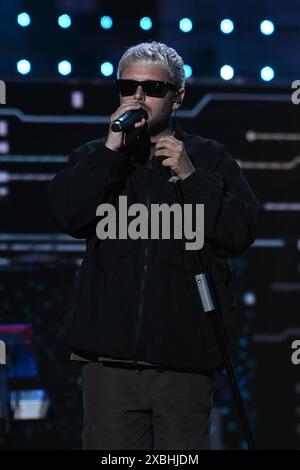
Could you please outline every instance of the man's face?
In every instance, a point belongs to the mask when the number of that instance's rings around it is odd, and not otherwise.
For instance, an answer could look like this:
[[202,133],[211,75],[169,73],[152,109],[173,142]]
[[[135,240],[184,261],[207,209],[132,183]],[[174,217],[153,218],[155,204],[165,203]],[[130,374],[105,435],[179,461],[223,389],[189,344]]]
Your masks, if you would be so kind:
[[[170,90],[166,94],[164,97],[152,97],[144,94],[141,84],[140,86],[139,84],[133,96],[128,96],[120,97],[121,104],[133,101],[137,102],[148,112],[148,122],[147,129],[150,135],[155,135],[169,126],[170,118],[174,101],[175,92]],[[171,83],[169,72],[165,69],[157,65],[136,63],[126,67],[120,77],[122,79],[130,79],[138,81],[151,80],[167,81],[167,82]]]

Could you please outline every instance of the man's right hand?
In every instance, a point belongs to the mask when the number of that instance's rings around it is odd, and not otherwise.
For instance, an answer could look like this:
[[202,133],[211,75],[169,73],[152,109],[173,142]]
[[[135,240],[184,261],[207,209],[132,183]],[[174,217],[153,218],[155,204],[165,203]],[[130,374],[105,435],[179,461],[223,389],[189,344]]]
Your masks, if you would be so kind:
[[[117,151],[122,149],[125,145],[125,140],[126,134],[124,131],[116,132],[112,131],[111,126],[113,121],[117,119],[119,116],[127,111],[140,109],[142,107],[135,101],[131,101],[133,102],[128,102],[124,103],[111,115],[109,131],[106,139],[105,146],[113,151]],[[134,127],[136,128],[145,126],[146,121],[145,117],[140,121],[135,123]]]

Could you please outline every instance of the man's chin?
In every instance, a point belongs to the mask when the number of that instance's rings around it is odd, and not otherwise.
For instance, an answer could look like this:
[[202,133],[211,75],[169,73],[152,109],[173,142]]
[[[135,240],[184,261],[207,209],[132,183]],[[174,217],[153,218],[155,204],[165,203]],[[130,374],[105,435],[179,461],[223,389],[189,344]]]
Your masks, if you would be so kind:
[[159,122],[153,122],[149,121],[151,122],[147,122],[147,126],[145,126],[145,131],[151,136],[157,135],[158,134],[163,131],[168,127],[169,127],[169,121]]

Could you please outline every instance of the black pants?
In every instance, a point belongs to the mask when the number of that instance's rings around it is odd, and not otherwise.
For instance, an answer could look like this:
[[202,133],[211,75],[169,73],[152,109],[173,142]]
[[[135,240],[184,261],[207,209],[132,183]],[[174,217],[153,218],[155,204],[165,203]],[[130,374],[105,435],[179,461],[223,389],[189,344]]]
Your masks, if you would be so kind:
[[82,437],[83,449],[112,450],[149,450],[153,449],[162,450],[200,450],[209,449],[210,418],[212,403],[212,382],[210,377],[198,373],[180,372],[147,368],[140,370],[105,365],[100,362],[89,362],[83,366],[82,377],[84,420]]

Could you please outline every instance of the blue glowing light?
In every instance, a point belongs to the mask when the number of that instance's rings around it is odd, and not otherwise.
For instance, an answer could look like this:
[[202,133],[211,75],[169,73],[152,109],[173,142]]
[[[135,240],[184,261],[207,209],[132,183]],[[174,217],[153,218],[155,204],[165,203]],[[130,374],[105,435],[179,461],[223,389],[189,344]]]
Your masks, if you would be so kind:
[[187,79],[191,77],[193,72],[192,69],[193,68],[189,65],[185,64],[184,67],[185,72],[185,76]]
[[229,65],[225,65],[221,67],[220,72],[220,76],[225,80],[230,80],[234,75],[234,69]]
[[234,24],[232,20],[228,19],[223,19],[220,24],[220,28],[223,33],[226,34],[230,34],[234,29]]
[[20,26],[25,27],[29,26],[31,22],[31,20],[30,15],[25,12],[23,12],[19,14],[17,18],[17,21]]
[[114,69],[113,65],[109,62],[103,62],[100,67],[101,73],[105,76],[111,76],[113,74],[114,70]]
[[262,80],[267,81],[271,81],[274,77],[275,74],[273,68],[269,66],[266,66],[262,68],[260,73]]
[[180,30],[186,33],[191,31],[193,27],[193,25],[192,21],[188,18],[182,18],[180,21],[179,26]]
[[61,75],[65,76],[70,74],[72,70],[72,67],[70,62],[66,60],[62,60],[64,61],[59,62],[58,67],[58,71]]
[[107,15],[104,16],[100,18],[100,24],[102,28],[107,30],[113,27],[113,21],[111,17]]
[[265,20],[261,22],[260,27],[261,33],[265,35],[271,35],[274,31],[275,27],[273,22],[269,20]]
[[24,75],[28,74],[31,70],[31,65],[29,61],[25,59],[24,59],[17,61],[17,69],[20,74]]
[[152,27],[152,20],[148,17],[142,17],[140,21],[140,25],[141,29],[146,30],[146,31],[151,29]]
[[58,24],[61,28],[66,29],[70,27],[72,22],[71,18],[70,16],[66,14],[63,14],[58,17]]

